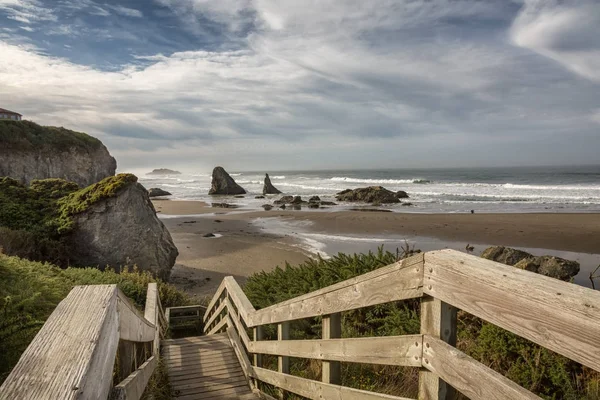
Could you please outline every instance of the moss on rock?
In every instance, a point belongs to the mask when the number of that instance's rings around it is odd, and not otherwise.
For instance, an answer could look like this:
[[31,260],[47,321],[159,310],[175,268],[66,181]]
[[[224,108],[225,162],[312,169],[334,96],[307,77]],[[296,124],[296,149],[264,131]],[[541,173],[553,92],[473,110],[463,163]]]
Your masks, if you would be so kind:
[[132,184],[136,183],[138,178],[132,174],[117,174],[119,175],[109,177],[97,183],[70,194],[66,196],[58,201],[58,233],[63,234],[72,231],[74,222],[72,217],[75,215],[85,211],[98,202],[104,199],[115,197],[118,193]]

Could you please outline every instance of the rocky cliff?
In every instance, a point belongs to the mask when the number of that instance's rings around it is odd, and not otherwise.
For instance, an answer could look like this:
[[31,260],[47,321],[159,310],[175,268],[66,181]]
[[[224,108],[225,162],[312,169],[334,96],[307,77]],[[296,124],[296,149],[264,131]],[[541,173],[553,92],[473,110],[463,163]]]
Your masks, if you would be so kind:
[[64,231],[68,231],[71,248],[70,254],[72,262],[77,265],[94,266],[111,266],[116,267],[137,265],[140,269],[149,271],[166,280],[177,256],[178,252],[167,229],[159,219],[144,187],[137,182],[137,178],[130,174],[120,174],[114,177],[110,177],[96,184],[71,194],[60,201]]
[[86,134],[69,130],[64,128],[44,127],[29,121],[0,121],[0,176],[8,176],[22,183],[28,184],[34,179],[59,178],[75,182],[82,187],[95,183],[106,177],[114,175],[116,170],[116,162],[101,141]]

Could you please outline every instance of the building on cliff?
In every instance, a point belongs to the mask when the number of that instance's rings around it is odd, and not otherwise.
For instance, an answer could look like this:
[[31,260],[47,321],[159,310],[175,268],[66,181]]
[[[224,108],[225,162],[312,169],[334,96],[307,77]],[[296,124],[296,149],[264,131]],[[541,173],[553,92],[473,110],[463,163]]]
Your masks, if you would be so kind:
[[21,121],[22,119],[22,115],[18,113],[1,108],[0,109],[0,120],[12,120]]

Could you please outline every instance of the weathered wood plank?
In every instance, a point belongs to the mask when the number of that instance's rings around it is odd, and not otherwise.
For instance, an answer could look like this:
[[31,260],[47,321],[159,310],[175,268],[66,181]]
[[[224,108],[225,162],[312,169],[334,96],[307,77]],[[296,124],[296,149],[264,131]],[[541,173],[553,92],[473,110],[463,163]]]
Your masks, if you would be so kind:
[[206,322],[204,328],[205,332],[210,329],[210,327],[214,324],[212,323],[216,323],[217,318],[221,315],[223,311],[227,306],[229,302],[228,300],[224,301],[221,301],[221,302],[214,312]]
[[150,321],[146,320],[144,316],[119,289],[118,292],[117,308],[119,320],[119,333],[121,339],[136,342],[149,342],[154,340],[156,332],[155,326]]
[[235,330],[232,326],[226,331],[230,336],[232,345],[235,351],[235,353],[240,363],[240,365],[249,385],[250,385],[249,379],[254,376],[253,368],[249,359]]
[[522,387],[482,364],[441,340],[432,336],[424,335],[423,342],[424,346],[423,359],[423,366],[453,386],[472,400],[507,400],[522,399],[539,400],[540,398]]
[[[427,334],[439,338],[445,342],[456,346],[456,327],[457,309],[437,299],[427,296],[421,299],[421,334]],[[454,398],[455,392],[453,388],[430,371],[424,368],[419,371],[419,400],[449,400]]]
[[239,336],[246,349],[250,349],[249,348],[251,341],[236,311],[228,304],[228,311],[232,321]]
[[116,310],[117,304],[117,285],[75,286],[66,298],[59,304],[22,355],[19,361],[0,388],[0,394],[3,399],[20,400],[38,399],[42,400],[107,398],[112,385],[112,375],[119,337],[118,329],[119,323]]
[[160,308],[160,300],[158,290],[157,283],[148,283],[147,294],[144,313],[144,318],[152,324],[155,328],[154,340],[153,345],[153,355],[159,356],[160,344],[160,319],[159,314],[161,313]]
[[425,253],[425,279],[424,292],[430,295],[501,327],[596,370],[600,372],[600,346],[597,341],[600,336],[600,292],[480,258],[449,250]]
[[[341,313],[336,313],[334,314],[322,316],[322,339],[326,340],[331,339],[337,339],[341,338],[342,322]],[[328,358],[325,358],[322,364],[322,382],[341,385],[341,365],[339,361],[332,361]]]
[[228,281],[224,278],[215,292],[207,307],[203,320],[204,322],[213,315],[214,308],[218,303],[221,296],[224,290],[226,290],[226,286]]
[[227,321],[225,320],[227,319],[223,319],[217,323],[208,333],[208,335],[211,335],[220,331],[221,330],[226,328]]
[[216,380],[231,377],[244,377],[244,374],[242,370],[236,368],[235,370],[229,371],[221,371],[221,373],[216,373],[209,376],[205,376],[204,374],[198,374],[198,371],[185,375],[175,375],[169,377],[169,382],[174,383],[184,381],[188,381],[193,380],[199,382]]
[[344,400],[410,400],[410,399],[360,390],[321,382],[298,377],[261,368],[255,368],[255,372],[259,380],[308,398],[315,400],[329,399]]
[[249,327],[330,314],[405,299],[421,297],[423,292],[422,288],[423,280],[423,254],[419,254],[396,263],[339,283],[251,313],[246,323]]
[[[289,322],[282,322],[277,325],[278,338],[278,342],[282,343],[281,342],[289,339]],[[289,374],[290,368],[289,357],[280,355],[278,358],[278,373]],[[288,394],[285,390],[281,389],[279,392],[279,399],[283,400],[288,398]]]
[[111,392],[111,400],[139,400],[144,392],[150,378],[155,370],[157,363],[157,358],[153,355],[135,371],[124,380],[114,387]]
[[248,321],[249,315],[255,313],[255,308],[248,299],[239,285],[232,276],[223,278],[225,279],[227,284],[227,288],[229,296],[237,308],[239,317],[245,322],[249,328]]
[[422,350],[421,335],[406,335],[404,336],[374,337],[316,340],[259,341],[252,344],[251,352],[273,355],[282,355],[291,357],[371,364],[408,366],[421,367],[421,354]]
[[234,360],[234,361],[213,366],[209,367],[199,365],[191,366],[169,367],[169,376],[176,376],[189,375],[198,372],[202,376],[211,376],[215,374],[223,373],[227,372],[231,372],[239,370],[239,360]]

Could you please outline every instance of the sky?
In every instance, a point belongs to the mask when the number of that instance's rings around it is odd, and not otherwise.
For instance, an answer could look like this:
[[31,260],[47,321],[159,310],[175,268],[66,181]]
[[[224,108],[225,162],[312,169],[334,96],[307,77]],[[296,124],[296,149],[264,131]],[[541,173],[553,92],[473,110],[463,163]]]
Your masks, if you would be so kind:
[[217,164],[233,170],[278,170],[600,164],[600,0],[339,0],[0,0],[0,105],[42,125],[63,126],[99,137],[117,160],[120,171],[163,167],[192,171],[208,171]]

